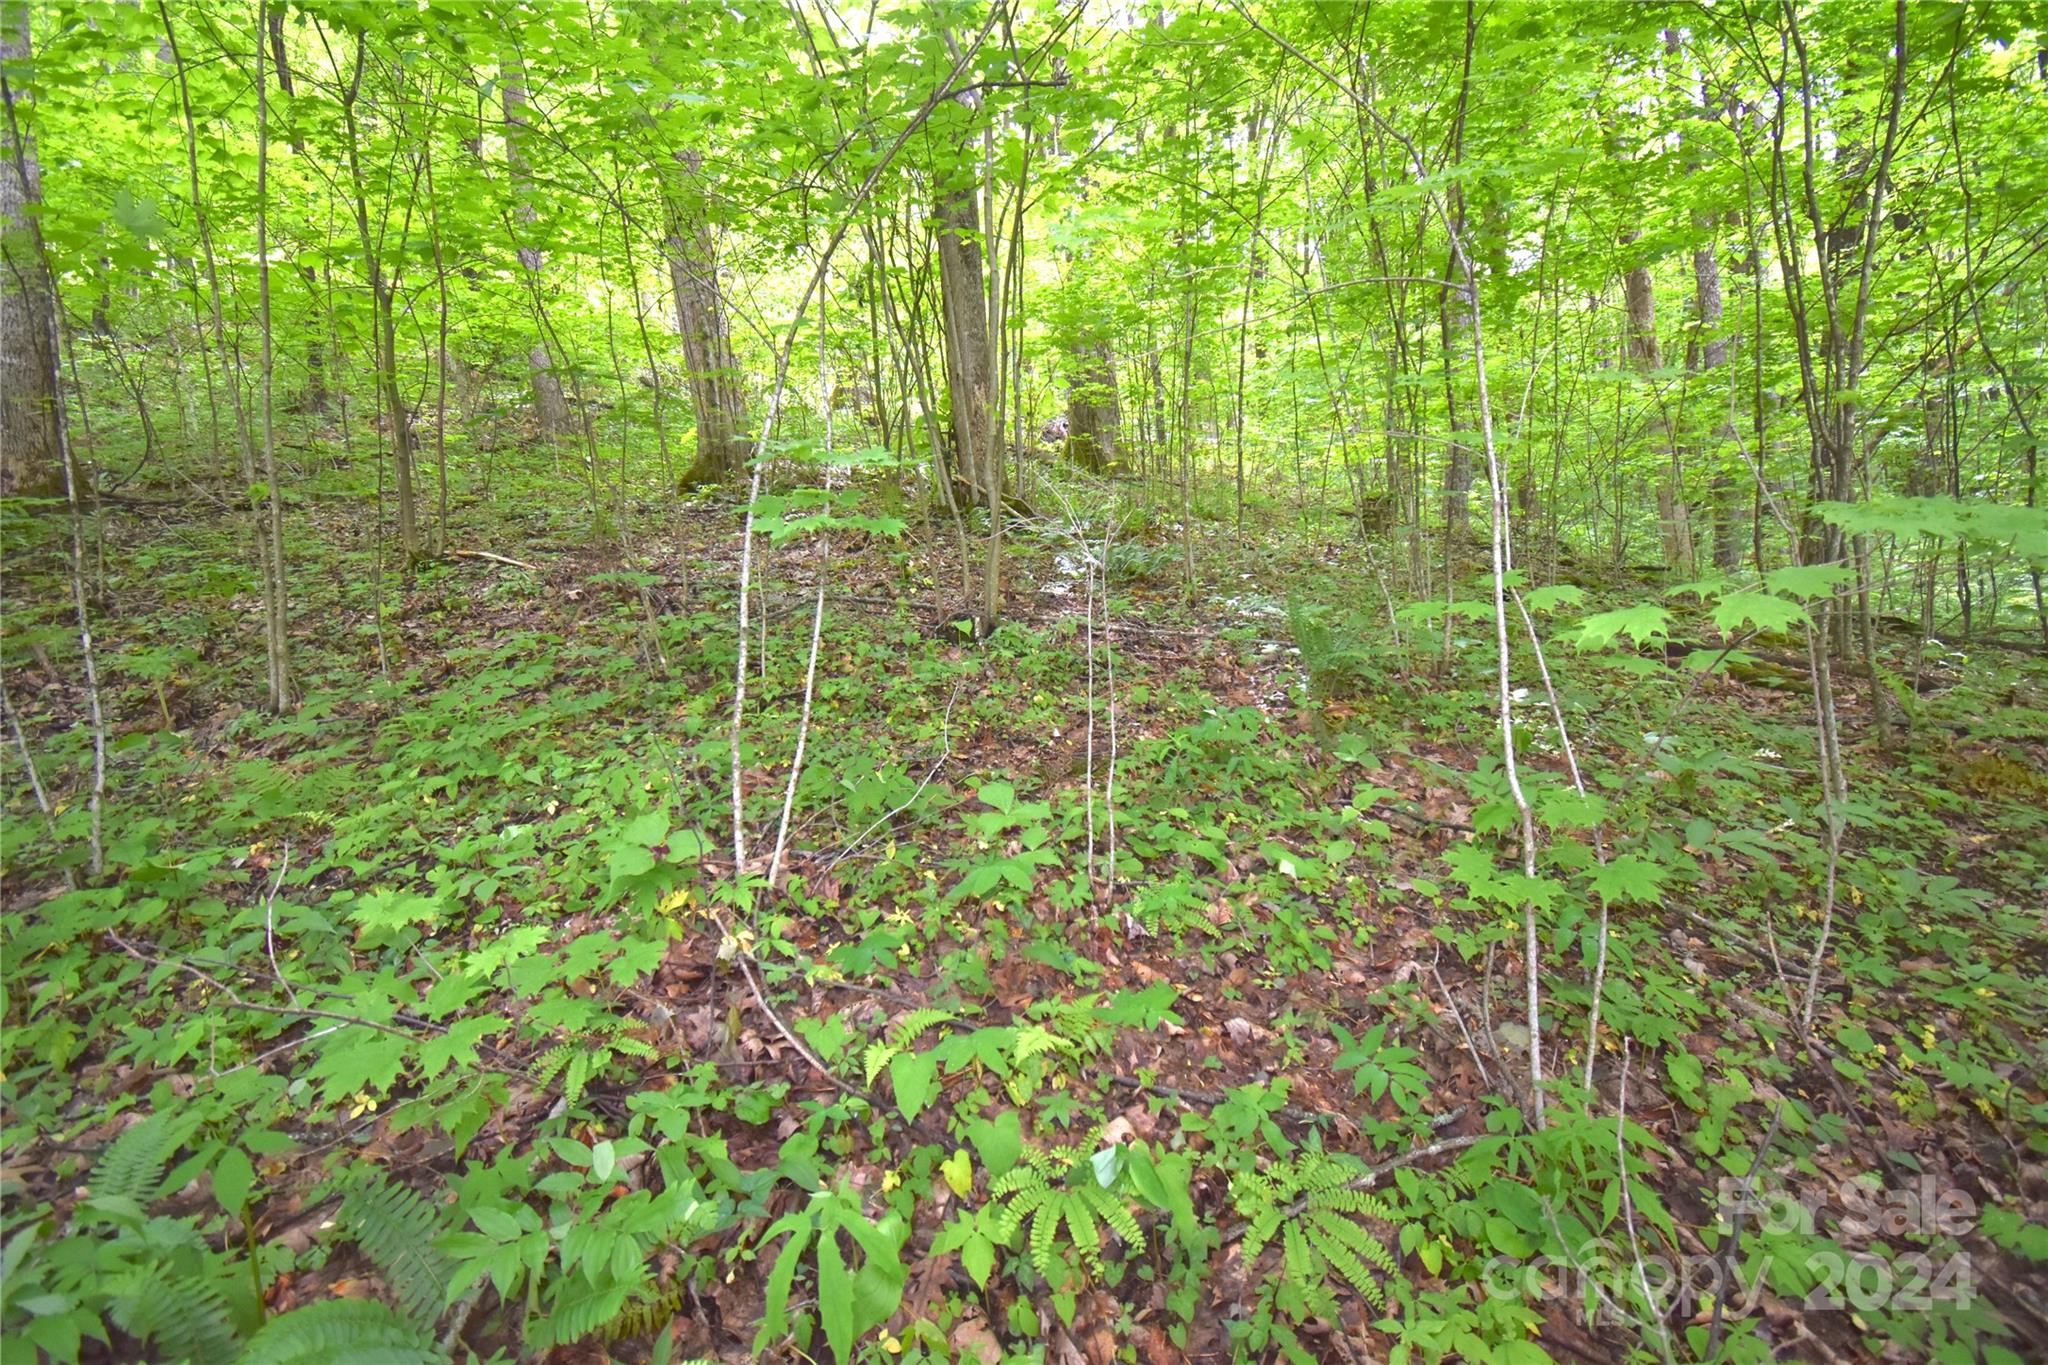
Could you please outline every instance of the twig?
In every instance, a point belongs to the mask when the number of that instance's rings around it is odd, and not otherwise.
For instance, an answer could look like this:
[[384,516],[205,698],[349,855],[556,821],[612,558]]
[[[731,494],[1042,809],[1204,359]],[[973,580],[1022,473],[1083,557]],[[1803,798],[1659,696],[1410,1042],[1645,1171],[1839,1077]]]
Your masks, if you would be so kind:
[[290,864],[291,849],[288,841],[284,846],[282,860],[265,898],[265,940],[266,952],[274,975],[286,994],[289,1004],[297,1006],[297,990],[283,975],[276,955],[274,914],[277,895]]
[[[1229,1102],[1229,1096],[1221,1093],[1192,1090],[1164,1084],[1146,1082],[1135,1078],[1118,1075],[1109,1078],[1109,1083],[1116,1087],[1149,1093],[1186,1103],[1214,1107]],[[1339,1123],[1356,1126],[1347,1116],[1333,1111],[1285,1105],[1272,1112],[1300,1122]]]
[[942,716],[942,738],[941,753],[914,790],[910,797],[877,819],[826,864],[824,870],[829,872],[860,848],[872,835],[914,804],[939,770],[950,759],[950,717],[964,680],[957,680]]
[[[833,543],[828,531],[824,536],[819,564],[817,589],[809,645],[800,718],[779,822],[767,874],[769,887],[773,888],[777,883],[787,849],[792,814],[799,780],[802,773],[816,692],[816,679]],[[827,494],[833,487],[829,470],[824,484]]]
[[[1738,1188],[1730,1217],[1728,1236],[1719,1251],[1716,1284],[1726,1287],[1732,1275],[1735,1251],[1740,1238],[1741,1220],[1758,1171],[1762,1168],[1787,1107],[1782,1101],[1774,1110],[1772,1120],[1758,1147],[1750,1168]],[[1710,1322],[1709,1338],[1704,1358],[1710,1360],[1717,1358],[1723,1333],[1723,1313],[1727,1296],[1725,1292],[1717,1292]]]
[[1471,1032],[1467,1027],[1457,1004],[1444,982],[1438,969],[1441,949],[1440,944],[1430,966],[1430,971],[1440,993],[1451,1011],[1470,1054],[1478,1067],[1482,1083],[1490,1087],[1493,1083],[1485,1063],[1478,1050]]
[[523,569],[537,574],[543,571],[537,566],[527,562],[492,552],[477,550],[452,550],[447,552],[451,558],[475,559]]
[[[41,782],[37,766],[28,745],[17,714],[5,687],[4,679],[0,679],[0,705],[18,751],[46,831],[54,842],[56,835],[53,807]],[[76,870],[72,868],[65,868],[66,881],[74,890],[77,886]]]
[[1621,1203],[1633,1259],[1638,1291],[1643,1297],[1645,1310],[1656,1327],[1664,1365],[1672,1365],[1673,1357],[1668,1325],[1650,1288],[1635,1221],[1625,1143],[1626,1109],[1626,1092],[1631,1054],[1630,1039],[1625,1035],[1623,1041],[1623,1058],[1619,1084],[1616,1121],[1618,1168],[1618,1178],[1621,1183]]

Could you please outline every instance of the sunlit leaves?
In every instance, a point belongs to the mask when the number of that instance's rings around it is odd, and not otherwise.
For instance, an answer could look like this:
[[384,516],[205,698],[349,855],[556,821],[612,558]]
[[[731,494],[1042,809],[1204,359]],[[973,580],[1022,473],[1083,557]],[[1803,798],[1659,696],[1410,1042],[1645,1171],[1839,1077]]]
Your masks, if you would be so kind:
[[1612,646],[1619,638],[1626,637],[1638,645],[1660,645],[1669,635],[1672,612],[1646,603],[1593,614],[1580,622],[1578,640],[1580,647],[1597,649]]
[[1725,635],[1733,635],[1746,626],[1764,632],[1784,630],[1796,624],[1810,624],[1810,619],[1804,607],[1790,599],[1763,592],[1745,591],[1723,595],[1710,611],[1713,622]]
[[1655,904],[1662,900],[1662,885],[1669,874],[1666,867],[1639,854],[1625,853],[1610,858],[1604,865],[1595,866],[1589,873],[1589,879],[1594,890],[1607,902]]

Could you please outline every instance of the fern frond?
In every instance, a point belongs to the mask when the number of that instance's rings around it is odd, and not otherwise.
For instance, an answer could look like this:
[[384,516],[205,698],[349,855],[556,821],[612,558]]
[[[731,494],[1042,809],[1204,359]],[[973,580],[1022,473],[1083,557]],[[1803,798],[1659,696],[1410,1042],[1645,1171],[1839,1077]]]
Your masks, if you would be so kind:
[[895,1056],[904,1050],[901,1047],[878,1041],[870,1044],[864,1051],[863,1060],[866,1085],[872,1087],[881,1073]]
[[413,1191],[374,1173],[355,1182],[343,1198],[339,1217],[352,1238],[377,1267],[405,1315],[421,1327],[431,1327],[443,1309],[453,1264],[433,1243],[443,1230],[436,1210]]
[[958,1017],[954,1012],[936,1008],[923,1008],[911,1011],[899,1021],[892,1035],[892,1041],[898,1050],[907,1050],[921,1035],[940,1024],[954,1021]]
[[616,1282],[605,1276],[602,1283],[594,1284],[579,1274],[563,1280],[559,1291],[550,1304],[546,1317],[546,1335],[556,1345],[578,1341],[603,1329],[621,1314],[633,1285]]
[[1396,1213],[1383,1199],[1364,1190],[1353,1190],[1340,1187],[1334,1189],[1319,1191],[1311,1196],[1311,1205],[1316,1208],[1333,1210],[1353,1215],[1373,1218],[1388,1222],[1396,1221]]
[[1055,1283],[1055,1270],[1060,1266],[1055,1255],[1058,1238],[1058,1232],[1064,1199],[1052,1198],[1042,1202],[1032,1221],[1030,1248],[1031,1262],[1048,1284]]
[[579,1103],[592,1076],[608,1053],[602,1050],[579,1050],[572,1055],[563,1072],[563,1094],[565,1103],[572,1108]]
[[1144,1239],[1143,1231],[1128,1206],[1098,1185],[1085,1183],[1080,1189],[1080,1195],[1100,1219],[1128,1246],[1140,1246]]
[[1057,1200],[1060,1193],[1041,1180],[1039,1183],[1020,1190],[1006,1200],[998,1211],[996,1227],[1002,1242],[1007,1243],[1013,1239],[1029,1214]]
[[1045,1173],[1035,1162],[1025,1162],[1014,1167],[991,1183],[990,1190],[991,1197],[1001,1197],[1034,1187],[1043,1186],[1048,1183]]
[[572,1045],[565,1043],[552,1048],[533,1063],[534,1083],[544,1090],[562,1070],[578,1050]]
[[603,1327],[603,1340],[608,1344],[625,1340],[650,1339],[657,1335],[680,1313],[687,1298],[686,1286],[678,1285],[653,1297],[630,1302]]
[[271,1319],[252,1338],[237,1359],[237,1365],[436,1365],[445,1359],[429,1333],[397,1316],[385,1303],[369,1299],[330,1299],[318,1301]]
[[1305,1302],[1313,1287],[1319,1286],[1324,1272],[1324,1263],[1307,1239],[1299,1220],[1287,1220],[1281,1226],[1281,1237],[1283,1252],[1283,1286],[1300,1302]]
[[1063,1202],[1067,1227],[1083,1265],[1089,1273],[1099,1280],[1104,1274],[1101,1253],[1101,1232],[1086,1199],[1070,1194]]
[[1482,1181],[1490,1177],[1490,1171],[1468,1167],[1462,1162],[1455,1162],[1436,1173],[1438,1179],[1448,1184],[1461,1196],[1470,1196],[1477,1192]]
[[1039,1024],[1029,1024],[1020,1029],[1014,1049],[1015,1060],[1022,1062],[1035,1056],[1054,1053],[1073,1054],[1079,1050],[1076,1044]]
[[1282,1221],[1279,1210],[1269,1207],[1252,1219],[1242,1243],[1242,1263],[1248,1267],[1253,1264],[1279,1230]]
[[1384,1245],[1371,1231],[1344,1214],[1329,1210],[1312,1210],[1308,1216],[1310,1222],[1327,1228],[1362,1258],[1388,1273],[1394,1273],[1396,1262]]
[[659,1059],[659,1050],[637,1036],[623,1034],[610,1040],[610,1046],[615,1053],[627,1055],[646,1061],[654,1061]]
[[92,1169],[90,1187],[94,1199],[125,1199],[144,1206],[158,1196],[168,1162],[182,1141],[187,1125],[173,1125],[158,1114],[153,1114],[121,1132]]
[[124,1278],[111,1299],[110,1315],[117,1326],[139,1341],[156,1348],[150,1355],[167,1360],[211,1361],[232,1359],[237,1339],[222,1295],[214,1285],[192,1276],[170,1273],[159,1267],[142,1270]]
[[1385,1294],[1367,1268],[1353,1239],[1364,1239],[1364,1234],[1340,1214],[1323,1211],[1311,1215],[1306,1221],[1306,1237],[1323,1259],[1366,1300],[1376,1308],[1384,1306]]

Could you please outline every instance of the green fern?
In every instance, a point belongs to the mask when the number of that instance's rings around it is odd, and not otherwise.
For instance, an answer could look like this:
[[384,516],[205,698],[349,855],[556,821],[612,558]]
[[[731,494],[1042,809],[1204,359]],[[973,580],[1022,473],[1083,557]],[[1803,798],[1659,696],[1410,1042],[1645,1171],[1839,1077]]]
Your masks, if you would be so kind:
[[1396,1261],[1385,1244],[1358,1220],[1396,1221],[1396,1211],[1376,1195],[1350,1186],[1362,1169],[1355,1163],[1312,1151],[1291,1162],[1277,1163],[1265,1172],[1244,1173],[1232,1181],[1233,1201],[1249,1223],[1242,1247],[1243,1263],[1249,1267],[1278,1236],[1282,1251],[1280,1278],[1270,1287],[1279,1305],[1297,1320],[1332,1314],[1336,1304],[1328,1283],[1334,1277],[1376,1308],[1385,1308],[1385,1291],[1373,1272],[1396,1274]]
[[925,1033],[941,1024],[955,1021],[959,1015],[951,1011],[935,1008],[921,1008],[906,1014],[897,1024],[887,1041],[878,1040],[869,1044],[863,1053],[865,1084],[872,1087],[881,1073],[896,1056],[908,1050]]
[[246,1345],[236,1365],[433,1365],[446,1359],[425,1329],[404,1320],[378,1300],[332,1299],[312,1303],[270,1320]]
[[173,1123],[158,1114],[153,1114],[123,1131],[112,1143],[92,1170],[90,1188],[95,1200],[126,1200],[142,1207],[159,1196],[166,1168],[192,1126],[189,1122]]
[[223,1296],[214,1285],[196,1277],[151,1266],[121,1278],[111,1298],[108,1315],[121,1330],[152,1349],[148,1355],[161,1360],[206,1362],[233,1359],[238,1341]]
[[679,1284],[651,1297],[630,1302],[603,1326],[602,1339],[607,1345],[626,1340],[653,1339],[680,1313],[687,1299],[687,1285]]
[[433,1244],[443,1230],[438,1212],[415,1192],[374,1173],[356,1180],[344,1196],[339,1217],[348,1234],[377,1267],[405,1315],[419,1326],[431,1327],[443,1309],[454,1264]]
[[1086,1155],[1077,1148],[1059,1148],[1033,1155],[991,1184],[991,1198],[999,1202],[993,1227],[999,1241],[1009,1245],[1029,1223],[1028,1253],[1032,1266],[1047,1283],[1058,1285],[1067,1277],[1060,1251],[1062,1226],[1085,1272],[1099,1279],[1104,1277],[1101,1236],[1105,1226],[1127,1245],[1137,1246],[1145,1240],[1142,1228],[1120,1195],[1100,1184]]
[[561,1281],[546,1309],[542,1329],[533,1344],[563,1345],[581,1340],[605,1328],[622,1314],[632,1292],[647,1279],[644,1267],[636,1267],[638,1278],[624,1281],[616,1280],[607,1273],[594,1282],[580,1275]]
[[537,1085],[544,1089],[561,1075],[565,1102],[570,1108],[579,1103],[591,1080],[601,1075],[614,1056],[624,1055],[647,1061],[658,1060],[659,1051],[643,1040],[617,1031],[626,1025],[614,1020],[608,1030],[613,1036],[597,1036],[585,1044],[563,1043],[552,1048],[534,1062],[533,1071]]

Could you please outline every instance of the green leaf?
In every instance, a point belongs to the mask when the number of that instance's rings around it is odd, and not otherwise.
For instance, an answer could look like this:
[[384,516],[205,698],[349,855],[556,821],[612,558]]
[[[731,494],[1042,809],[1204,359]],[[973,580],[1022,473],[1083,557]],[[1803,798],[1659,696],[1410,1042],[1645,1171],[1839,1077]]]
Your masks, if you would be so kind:
[[1024,1146],[1019,1117],[1014,1110],[1005,1110],[993,1119],[976,1119],[967,1125],[967,1137],[974,1147],[982,1165],[993,1177],[998,1178],[1013,1170],[1022,1154]]
[[890,1059],[889,1068],[893,1091],[898,1105],[908,1120],[915,1120],[937,1090],[938,1063],[929,1053],[903,1052]]
[[820,1320],[835,1357],[841,1361],[851,1361],[853,1344],[856,1336],[853,1286],[834,1227],[829,1222],[821,1231],[818,1242],[819,1290]]
[[1753,625],[1757,630],[1766,632],[1782,630],[1797,624],[1811,624],[1810,618],[1804,607],[1794,601],[1763,592],[1745,591],[1726,595],[1718,600],[1711,612],[1712,621],[1726,636],[1733,635],[1744,625]]
[[244,1212],[255,1177],[254,1167],[248,1155],[238,1146],[230,1145],[224,1149],[213,1169],[213,1190],[217,1201],[226,1212],[238,1218]]
[[1621,854],[1612,858],[1603,866],[1596,866],[1589,875],[1595,891],[1609,902],[1654,904],[1661,900],[1661,886],[1669,871],[1663,866],[1636,854]]
[[994,1267],[996,1246],[984,1233],[977,1231],[970,1235],[960,1249],[961,1262],[979,1288],[986,1290]]
[[1663,608],[1646,603],[1595,614],[1580,622],[1578,644],[1583,648],[1604,648],[1613,644],[1618,637],[1626,635],[1640,645],[1656,643],[1667,638],[1672,613]]
[[1772,592],[1805,599],[1829,595],[1836,587],[1852,582],[1856,576],[1854,570],[1846,564],[1791,565],[1772,571],[1764,576],[1765,586]]
[[461,1019],[452,1024],[445,1034],[427,1039],[420,1045],[420,1068],[425,1077],[430,1079],[438,1076],[452,1065],[466,1067],[476,1064],[476,1047],[481,1041],[510,1027],[510,1021],[500,1016],[489,1015]]
[[1698,1108],[1699,1089],[1703,1080],[1703,1067],[1698,1058],[1689,1052],[1680,1050],[1672,1053],[1666,1063],[1667,1074],[1677,1095],[1691,1107]]
[[1533,613],[1547,613],[1564,606],[1576,606],[1584,601],[1586,595],[1583,589],[1569,584],[1559,584],[1536,589],[1526,594],[1525,603]]

